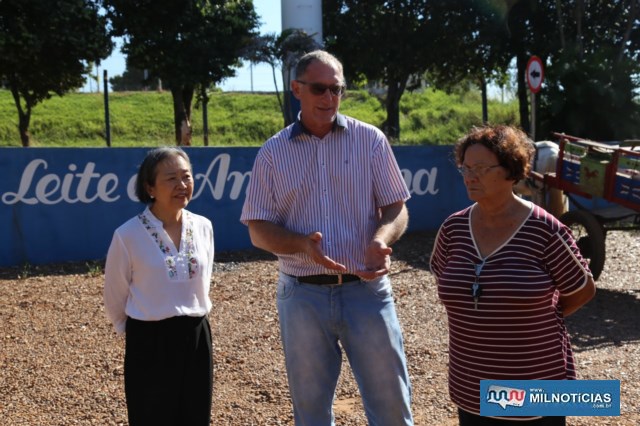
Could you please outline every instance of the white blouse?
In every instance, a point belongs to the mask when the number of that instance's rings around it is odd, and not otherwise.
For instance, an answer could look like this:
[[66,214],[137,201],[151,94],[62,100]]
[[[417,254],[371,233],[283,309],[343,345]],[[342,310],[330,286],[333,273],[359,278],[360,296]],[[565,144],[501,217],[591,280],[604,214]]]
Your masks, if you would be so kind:
[[104,301],[106,314],[113,324],[118,334],[124,334],[127,317],[145,321],[155,321],[177,316],[206,316],[212,307],[209,295],[214,253],[213,227],[210,220],[183,209],[181,242],[178,250],[164,229],[161,221],[147,208],[144,212],[132,218],[115,230],[107,257],[105,271]]

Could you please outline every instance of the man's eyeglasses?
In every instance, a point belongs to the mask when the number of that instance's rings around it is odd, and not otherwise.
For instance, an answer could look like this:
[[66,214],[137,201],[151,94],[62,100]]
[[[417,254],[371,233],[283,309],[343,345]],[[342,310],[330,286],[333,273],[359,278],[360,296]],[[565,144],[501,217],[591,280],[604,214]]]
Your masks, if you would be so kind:
[[489,170],[494,168],[501,167],[499,163],[498,165],[488,166],[477,166],[473,167],[461,166],[457,168],[458,171],[461,175],[466,176],[472,175],[477,177],[481,177],[485,175]]
[[328,86],[321,83],[313,83],[300,80],[296,80],[299,84],[307,85],[309,88],[311,93],[316,96],[321,96],[325,94],[328,89],[332,96],[342,96],[346,89],[344,85],[334,85]]

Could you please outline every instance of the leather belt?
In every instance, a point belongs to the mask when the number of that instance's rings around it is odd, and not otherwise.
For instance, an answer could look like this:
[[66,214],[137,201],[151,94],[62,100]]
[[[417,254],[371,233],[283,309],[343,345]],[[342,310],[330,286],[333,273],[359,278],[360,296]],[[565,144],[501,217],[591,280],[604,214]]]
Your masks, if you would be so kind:
[[320,275],[316,275],[302,276],[296,277],[299,282],[308,284],[323,285],[339,285],[345,283],[357,281],[362,280],[357,275],[347,274],[337,274],[333,275],[325,274]]

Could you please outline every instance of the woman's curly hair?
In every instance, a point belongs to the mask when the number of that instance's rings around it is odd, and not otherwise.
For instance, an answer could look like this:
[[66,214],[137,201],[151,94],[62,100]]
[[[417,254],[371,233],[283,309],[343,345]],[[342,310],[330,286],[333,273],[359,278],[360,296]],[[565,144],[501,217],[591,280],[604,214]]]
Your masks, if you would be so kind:
[[516,181],[526,178],[531,168],[531,160],[535,152],[535,146],[529,137],[521,130],[515,127],[506,125],[487,126],[475,127],[457,142],[454,149],[455,160],[458,166],[462,165],[466,151],[471,146],[477,144],[481,144],[496,155],[501,166],[508,170],[509,174],[507,178]]

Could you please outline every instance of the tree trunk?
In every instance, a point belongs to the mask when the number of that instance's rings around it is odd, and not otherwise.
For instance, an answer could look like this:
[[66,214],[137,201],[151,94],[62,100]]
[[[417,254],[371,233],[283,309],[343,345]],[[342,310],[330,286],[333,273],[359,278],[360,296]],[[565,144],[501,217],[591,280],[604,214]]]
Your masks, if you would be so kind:
[[638,9],[637,6],[637,0],[632,0],[631,2],[629,16],[628,15],[627,23],[623,37],[620,44],[619,43],[620,47],[616,62],[619,63],[624,56],[626,47],[630,38],[630,36],[637,18]]
[[398,79],[389,78],[387,88],[386,107],[387,117],[383,127],[385,133],[389,139],[399,139],[400,135],[399,101],[406,87],[406,78],[402,82]]
[[28,130],[29,126],[30,118],[30,113],[29,116],[20,115],[19,122],[19,130],[21,142],[23,147],[30,147],[30,134]]
[[488,108],[487,89],[487,85],[485,77],[481,77],[480,85],[481,89],[482,116],[482,121],[484,125],[488,124]]
[[525,133],[530,133],[529,105],[528,89],[526,81],[526,68],[528,60],[524,53],[517,53],[517,90],[519,103],[520,123],[522,128]]
[[191,146],[191,113],[192,101],[194,93],[194,88],[190,86],[185,86],[175,87],[171,86],[171,90],[174,109],[174,126],[176,145],[181,146]]
[[295,58],[289,56],[289,59],[283,61],[282,69],[283,75],[283,111],[284,125],[285,127],[296,121],[298,112],[300,111],[300,104],[297,98],[296,99],[291,90],[291,83]]
[[31,104],[27,98],[26,100],[25,105],[25,110],[23,110],[20,100],[20,93],[15,85],[11,85],[11,92],[14,99],[15,104],[17,108],[19,117],[19,133],[21,141],[23,147],[30,147],[30,138],[29,129],[31,112],[32,108]]
[[576,43],[578,47],[578,52],[579,58],[583,58],[584,54],[583,47],[583,41],[582,28],[584,12],[584,0],[578,0],[576,6],[575,14],[576,24]]
[[564,51],[566,44],[564,32],[564,22],[562,12],[562,1],[560,0],[556,0],[556,7],[558,22],[558,27],[560,39],[561,47]]
[[209,141],[208,118],[208,106],[209,98],[207,94],[206,88],[203,86],[201,90],[202,105],[203,117],[203,138],[204,146],[209,146]]
[[[284,109],[279,90],[277,84],[276,70],[275,65],[271,64],[273,80],[276,94],[280,110],[284,117]],[[286,92],[283,87],[283,92],[287,93]]]

